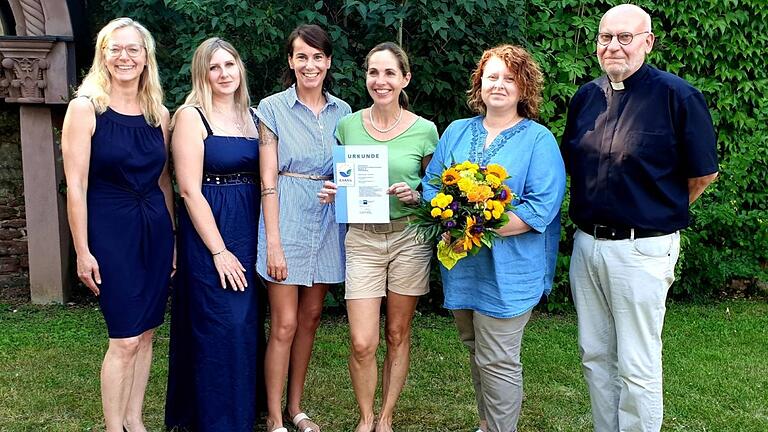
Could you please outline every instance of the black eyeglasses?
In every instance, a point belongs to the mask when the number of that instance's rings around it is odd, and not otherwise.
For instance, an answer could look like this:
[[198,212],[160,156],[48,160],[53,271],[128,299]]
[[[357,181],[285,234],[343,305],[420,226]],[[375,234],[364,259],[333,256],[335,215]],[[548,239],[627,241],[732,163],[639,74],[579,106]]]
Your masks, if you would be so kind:
[[597,38],[597,43],[603,46],[606,46],[610,44],[614,37],[616,37],[620,45],[628,45],[632,43],[634,36],[643,34],[652,33],[649,31],[645,31],[639,33],[633,34],[629,32],[622,32],[615,35],[610,33],[598,33]]

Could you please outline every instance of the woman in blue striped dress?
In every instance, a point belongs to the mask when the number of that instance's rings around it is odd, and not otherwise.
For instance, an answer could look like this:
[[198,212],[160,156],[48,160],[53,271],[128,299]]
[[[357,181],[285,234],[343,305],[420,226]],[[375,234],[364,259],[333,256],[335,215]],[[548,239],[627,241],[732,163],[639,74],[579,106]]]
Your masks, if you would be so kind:
[[[332,52],[331,42],[326,32],[316,25],[301,25],[290,34],[286,48],[289,66],[284,77],[286,90],[268,97],[260,102],[257,114],[259,119],[262,213],[259,224],[257,271],[266,280],[271,313],[270,336],[266,353],[265,368],[268,408],[267,429],[272,432],[288,432],[283,426],[283,414],[290,418],[300,432],[319,432],[320,428],[302,411],[300,404],[316,330],[319,324],[324,299],[330,285],[344,281],[344,226],[335,223],[335,207],[318,202],[318,194],[324,182],[332,178],[332,148],[336,143],[334,132],[338,120],[351,112],[349,105],[327,92]],[[286,378],[288,378],[286,408],[282,410],[282,395]]]

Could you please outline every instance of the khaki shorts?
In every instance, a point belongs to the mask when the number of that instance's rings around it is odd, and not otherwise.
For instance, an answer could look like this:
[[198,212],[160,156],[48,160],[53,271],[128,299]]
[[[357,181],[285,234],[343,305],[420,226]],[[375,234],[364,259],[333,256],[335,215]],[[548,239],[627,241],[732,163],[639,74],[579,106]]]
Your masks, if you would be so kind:
[[426,294],[429,290],[430,261],[432,256],[432,246],[418,241],[414,230],[397,231],[386,233],[377,233],[364,228],[360,225],[351,224],[345,239],[346,255],[345,300],[385,297],[388,290],[401,295],[418,296]]

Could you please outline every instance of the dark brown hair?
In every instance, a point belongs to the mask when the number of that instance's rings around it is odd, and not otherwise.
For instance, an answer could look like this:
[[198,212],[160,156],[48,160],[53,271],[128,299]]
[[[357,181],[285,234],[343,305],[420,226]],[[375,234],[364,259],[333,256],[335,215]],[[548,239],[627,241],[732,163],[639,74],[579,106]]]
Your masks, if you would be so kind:
[[471,87],[467,92],[468,98],[467,102],[469,107],[478,114],[486,114],[486,107],[481,95],[483,70],[489,60],[493,57],[497,57],[503,61],[514,77],[520,96],[517,108],[519,115],[526,118],[537,119],[539,115],[539,109],[542,99],[543,75],[538,65],[527,50],[516,45],[505,44],[486,50],[483,54],[471,76]]
[[[370,60],[371,56],[377,52],[384,51],[388,51],[392,53],[396,59],[400,70],[403,75],[404,76],[410,72],[410,63],[407,55],[403,49],[397,44],[393,42],[383,42],[371,49],[367,55],[364,62],[363,67],[367,72],[369,60]],[[409,99],[404,89],[401,89],[398,100],[399,105],[404,109],[408,109],[409,105]]]
[[[332,57],[332,46],[330,38],[326,31],[319,26],[314,24],[302,24],[295,28],[288,37],[285,48],[288,57],[293,56],[293,44],[296,39],[300,38],[310,46],[321,51],[328,57]],[[283,83],[286,88],[296,83],[296,79],[295,72],[287,66],[283,73]],[[327,72],[323,82],[323,90],[328,91],[333,81],[330,72]]]

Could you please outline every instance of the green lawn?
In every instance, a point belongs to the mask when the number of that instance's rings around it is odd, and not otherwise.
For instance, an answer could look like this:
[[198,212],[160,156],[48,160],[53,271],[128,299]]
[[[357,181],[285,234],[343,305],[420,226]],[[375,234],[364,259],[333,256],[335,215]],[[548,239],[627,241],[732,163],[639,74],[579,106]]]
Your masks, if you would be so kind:
[[[669,304],[665,332],[665,431],[768,431],[768,303],[755,301],[729,301],[710,305]],[[104,324],[96,307],[13,307],[0,304],[0,432],[31,431],[102,431],[98,375],[106,340]],[[395,425],[398,431],[473,431],[476,421],[466,353],[458,341],[451,319],[431,315],[418,317],[415,321],[411,375],[400,401]],[[557,316],[536,314],[527,327],[523,348],[526,393],[520,425],[520,431],[590,431],[589,401],[577,358],[575,315]],[[356,423],[355,403],[346,368],[348,333],[344,318],[328,316],[320,329],[307,388],[306,407],[326,432],[351,431]],[[146,422],[151,431],[162,431],[162,423],[169,329],[165,324],[158,333],[155,358],[146,405]]]

